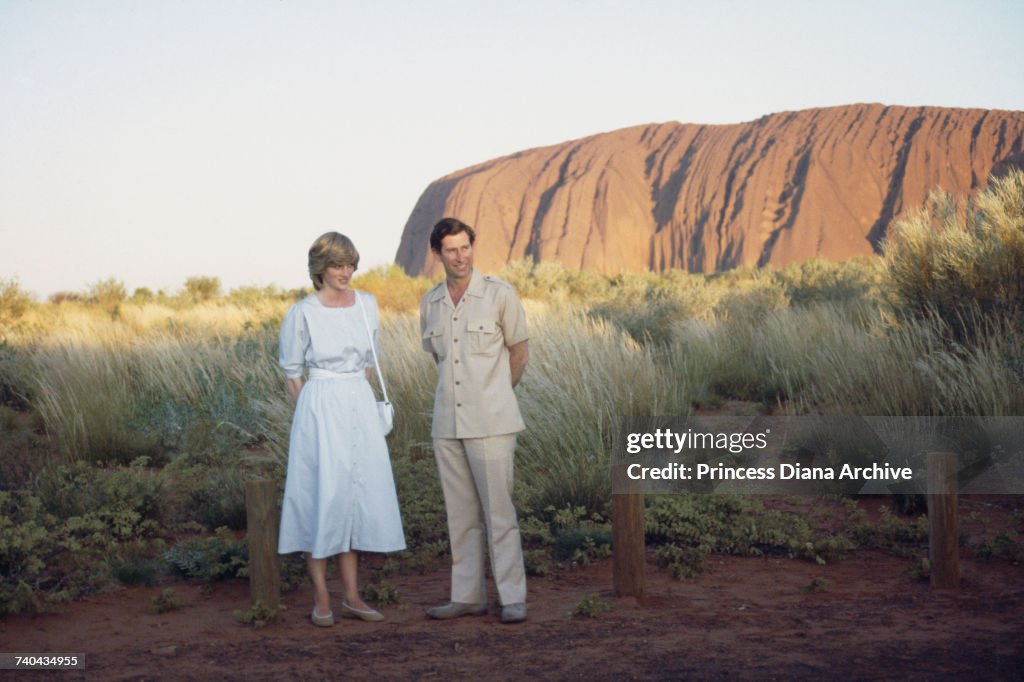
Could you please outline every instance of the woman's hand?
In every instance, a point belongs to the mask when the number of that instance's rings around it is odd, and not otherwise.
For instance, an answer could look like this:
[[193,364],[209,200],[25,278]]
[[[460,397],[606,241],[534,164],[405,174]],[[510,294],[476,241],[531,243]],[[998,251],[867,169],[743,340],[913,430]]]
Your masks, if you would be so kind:
[[286,379],[286,383],[288,391],[294,401],[297,401],[298,397],[303,385],[303,381],[301,377],[299,378],[290,378]]

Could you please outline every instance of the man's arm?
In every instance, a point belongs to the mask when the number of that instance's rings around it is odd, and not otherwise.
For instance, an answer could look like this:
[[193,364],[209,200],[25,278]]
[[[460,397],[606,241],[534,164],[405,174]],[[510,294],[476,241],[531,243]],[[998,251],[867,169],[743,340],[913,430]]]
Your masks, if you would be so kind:
[[528,347],[528,340],[524,340],[508,348],[511,373],[511,381],[513,388],[519,383],[528,361],[529,354]]

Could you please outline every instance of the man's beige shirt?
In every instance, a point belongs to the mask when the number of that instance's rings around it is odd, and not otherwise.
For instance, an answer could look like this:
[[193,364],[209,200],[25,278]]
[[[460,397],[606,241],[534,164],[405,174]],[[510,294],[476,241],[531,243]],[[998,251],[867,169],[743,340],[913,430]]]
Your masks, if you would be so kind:
[[498,278],[483,275],[474,269],[469,285],[456,307],[444,280],[426,293],[419,306],[423,349],[436,357],[439,377],[435,396],[432,437],[462,439],[517,433],[525,428],[511,382],[508,348],[528,339],[525,312],[512,287]]

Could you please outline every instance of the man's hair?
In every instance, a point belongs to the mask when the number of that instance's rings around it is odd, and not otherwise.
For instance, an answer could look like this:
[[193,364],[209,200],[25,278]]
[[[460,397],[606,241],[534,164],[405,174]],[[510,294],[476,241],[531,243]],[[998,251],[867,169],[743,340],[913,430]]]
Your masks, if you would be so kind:
[[358,266],[359,260],[359,254],[352,242],[348,237],[337,232],[329,232],[320,236],[309,249],[308,256],[308,264],[309,274],[315,288],[318,292],[323,286],[323,275],[328,267],[341,267],[350,264],[355,270]]
[[441,220],[434,225],[430,238],[430,246],[433,251],[440,253],[443,239],[448,236],[465,232],[469,236],[470,244],[474,244],[475,240],[475,231],[470,226],[455,218],[448,217]]

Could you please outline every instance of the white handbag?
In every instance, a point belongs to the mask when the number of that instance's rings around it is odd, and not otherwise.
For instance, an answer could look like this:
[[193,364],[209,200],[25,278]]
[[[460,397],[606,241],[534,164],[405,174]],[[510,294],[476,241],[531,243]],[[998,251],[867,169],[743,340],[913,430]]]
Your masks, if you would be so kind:
[[377,409],[380,419],[383,432],[385,436],[389,434],[393,428],[394,412],[394,408],[387,395],[386,388],[373,341],[372,332],[369,326],[365,308],[361,297],[356,291],[356,296],[364,321],[368,336],[377,376],[380,383],[384,400],[376,402]]

